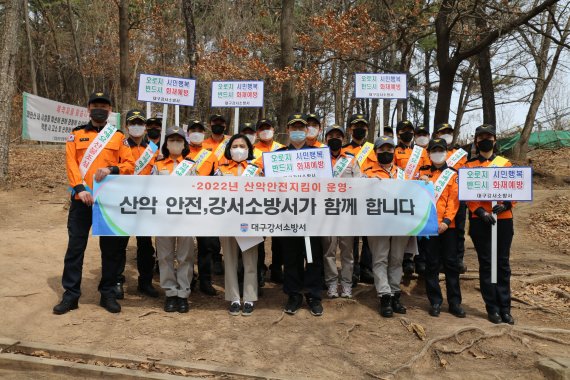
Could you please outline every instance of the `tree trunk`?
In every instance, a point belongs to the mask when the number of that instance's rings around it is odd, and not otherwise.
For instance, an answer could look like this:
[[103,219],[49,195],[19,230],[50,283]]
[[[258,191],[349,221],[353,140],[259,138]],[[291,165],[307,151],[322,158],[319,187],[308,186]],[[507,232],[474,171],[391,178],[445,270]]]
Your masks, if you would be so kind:
[[547,87],[544,82],[544,80],[539,79],[532,97],[531,103],[528,111],[520,138],[514,148],[515,157],[520,160],[525,160],[528,153],[528,142],[535,123],[537,113],[545,93]]
[[451,100],[453,89],[454,79],[457,67],[455,66],[440,68],[440,80],[437,99],[434,115],[434,125],[448,122]]
[[[294,12],[295,0],[282,0],[282,8],[280,24],[281,65],[281,69],[292,69],[294,65],[293,34],[294,34]],[[295,111],[295,88],[292,78],[283,83],[282,88],[279,122],[279,132],[284,132],[286,128],[286,118]]]
[[10,0],[4,2],[4,14],[3,31],[0,42],[0,77],[4,79],[0,83],[0,183],[6,183],[8,175],[9,153],[9,131],[11,123],[13,98],[16,88],[16,81],[14,77],[17,57],[20,26],[23,8],[23,1],[19,0]]
[[470,60],[470,65],[466,72],[466,77],[463,78],[462,83],[454,125],[453,138],[452,144],[454,145],[457,143],[458,139],[460,133],[462,120],[470,98],[473,86],[474,78],[475,73],[473,60]]
[[118,111],[122,114],[126,113],[130,107],[130,82],[129,49],[129,0],[120,0],[119,11],[119,47],[120,69],[120,108]]
[[[193,0],[182,0],[182,5],[183,13],[185,21],[186,35],[186,44],[187,54],[189,65],[189,78],[193,78],[195,75],[195,70],[197,63],[198,58],[197,53],[197,47],[195,25],[193,14]],[[190,113],[190,107],[184,107],[184,112],[183,114],[185,119],[189,119]]]
[[38,95],[38,91],[36,73],[35,63],[33,51],[33,47],[31,33],[29,17],[28,6],[28,1],[23,1],[24,5],[24,16],[28,49],[30,65],[30,78],[32,86],[32,92],[34,95]]
[[79,44],[74,26],[74,22],[72,8],[69,0],[67,0],[67,5],[72,36],[77,66],[80,78],[81,78],[84,96],[86,100],[89,96],[89,91],[87,86],[86,79],[83,73],[81,58],[81,54]]
[[431,91],[430,70],[430,65],[431,59],[432,49],[426,49],[424,53],[424,76],[425,80],[424,91],[424,105],[423,120],[423,124],[429,131],[433,131],[433,128],[430,128],[430,95]]
[[376,134],[377,127],[381,127],[377,125],[377,112],[379,104],[379,99],[372,99],[371,104],[371,108],[369,118],[369,124],[370,122],[368,137],[368,141],[373,143],[376,138],[377,132]]

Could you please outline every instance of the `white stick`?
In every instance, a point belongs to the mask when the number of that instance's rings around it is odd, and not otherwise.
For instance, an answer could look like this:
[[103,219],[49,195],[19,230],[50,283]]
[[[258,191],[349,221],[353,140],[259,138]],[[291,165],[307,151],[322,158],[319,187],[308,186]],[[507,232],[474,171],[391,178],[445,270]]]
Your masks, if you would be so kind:
[[166,104],[165,103],[163,107],[162,124],[161,136],[160,145],[160,151],[161,151],[165,141],[166,127],[168,112],[168,105]]
[[311,246],[310,237],[306,236],[305,238],[305,242],[306,252],[307,263],[311,263],[313,262],[312,251]]
[[[491,251],[491,283],[496,284],[497,282],[497,235],[498,219],[497,222],[491,226],[491,246],[492,244]],[[495,201],[492,202],[492,208],[498,203]],[[495,215],[496,219],[499,216]]]
[[151,102],[146,102],[146,115],[147,119],[150,118],[151,118]]
[[239,108],[236,107],[234,110],[234,127],[233,134],[237,134],[239,131]]
[[380,99],[379,102],[380,113],[379,124],[380,124],[379,128],[378,137],[383,136],[384,134],[384,120],[383,103],[383,99]]
[[180,124],[180,107],[179,105],[175,105],[175,126],[181,127]]

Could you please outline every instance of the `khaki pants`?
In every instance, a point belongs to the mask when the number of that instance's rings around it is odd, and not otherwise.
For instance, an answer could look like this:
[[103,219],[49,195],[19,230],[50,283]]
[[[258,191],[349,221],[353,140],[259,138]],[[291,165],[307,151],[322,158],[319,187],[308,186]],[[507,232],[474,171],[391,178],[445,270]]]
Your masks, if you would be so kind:
[[338,278],[338,271],[336,261],[337,246],[340,246],[341,271],[341,282],[343,285],[352,286],[353,265],[354,261],[353,252],[353,245],[354,237],[344,237],[328,236],[322,238],[323,249],[324,253],[324,262],[325,282],[327,286],[333,285],[337,284]]
[[[190,287],[193,274],[193,269],[195,257],[195,249],[193,237],[156,237],[157,254],[160,272],[160,285],[165,291],[167,297],[176,296],[182,298],[188,298],[191,291]],[[175,269],[174,263],[175,257],[178,265]]]
[[375,286],[379,296],[386,294],[392,294],[400,292],[400,284],[403,272],[402,267],[402,263],[404,255],[404,251],[409,240],[408,236],[372,236],[368,238],[369,247],[372,253],[373,270],[374,276]]
[[[225,277],[224,275],[225,287],[225,299],[228,301],[239,301],[240,297],[238,279],[238,270],[239,248],[235,237],[220,237],[221,244],[224,257]],[[255,246],[241,253],[244,271],[243,298],[244,302],[252,302],[257,301],[258,290],[257,267],[257,246]]]

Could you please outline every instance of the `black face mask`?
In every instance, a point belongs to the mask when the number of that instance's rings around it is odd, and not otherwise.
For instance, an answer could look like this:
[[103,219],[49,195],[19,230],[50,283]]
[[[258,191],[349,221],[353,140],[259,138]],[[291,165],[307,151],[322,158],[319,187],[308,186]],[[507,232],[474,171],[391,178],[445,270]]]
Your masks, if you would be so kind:
[[341,149],[342,147],[342,140],[338,138],[332,138],[328,140],[327,144],[332,151],[337,151]]
[[377,158],[379,163],[385,165],[393,162],[394,157],[394,153],[388,152],[380,152],[382,153],[377,153]]
[[399,137],[403,142],[407,143],[411,142],[411,141],[414,136],[413,132],[411,132],[407,131],[409,132],[404,132],[399,135]]
[[360,140],[366,137],[367,129],[363,128],[356,128],[358,129],[354,129],[352,135],[354,139]]
[[482,140],[477,143],[477,146],[481,152],[488,152],[493,150],[494,145],[494,141],[492,140],[484,139],[486,140]]
[[212,129],[213,134],[217,134],[217,135],[225,133],[224,132],[225,128],[223,125],[215,124],[217,125],[212,125],[211,129]]
[[152,139],[156,139],[160,137],[161,135],[161,130],[156,128],[150,128],[152,129],[148,129],[147,132],[148,137]]
[[94,122],[101,123],[107,121],[109,115],[109,111],[104,109],[96,108],[95,108],[90,111],[90,117]]

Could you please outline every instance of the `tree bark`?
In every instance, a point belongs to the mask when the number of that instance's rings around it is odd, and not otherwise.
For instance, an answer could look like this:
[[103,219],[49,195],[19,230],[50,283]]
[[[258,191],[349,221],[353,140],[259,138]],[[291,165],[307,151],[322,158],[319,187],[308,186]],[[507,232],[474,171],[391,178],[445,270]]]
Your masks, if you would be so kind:
[[11,123],[13,97],[16,90],[16,81],[14,77],[16,65],[20,27],[23,9],[23,1],[19,0],[10,0],[4,2],[4,15],[3,32],[0,38],[0,77],[4,79],[0,83],[0,183],[6,183],[8,176],[9,154],[9,131]]
[[123,114],[127,112],[130,107],[130,76],[129,53],[129,0],[120,0],[119,9],[119,47],[120,69],[120,107],[119,111]]
[[430,99],[431,89],[430,70],[430,66],[432,51],[431,49],[426,49],[424,53],[424,78],[425,82],[424,87],[424,105],[423,120],[423,124],[430,132],[434,129],[430,127]]
[[24,16],[26,33],[28,48],[29,57],[30,65],[30,78],[32,86],[32,92],[34,95],[38,95],[37,81],[35,63],[33,51],[33,47],[31,33],[28,8],[28,1],[23,1],[24,5],[24,13],[23,11]]
[[452,145],[454,145],[458,142],[458,138],[460,133],[462,120],[470,98],[473,86],[475,70],[473,60],[471,60],[470,64],[463,78],[460,93],[454,126],[453,136],[453,140]]
[[[189,78],[193,78],[195,75],[195,70],[197,63],[198,59],[197,50],[196,33],[193,12],[193,0],[182,0],[182,5],[183,15],[185,20],[186,38],[186,46],[187,54],[189,65]],[[183,114],[186,119],[189,119],[190,108],[185,106]]]
[[478,54],[478,70],[482,99],[483,119],[483,123],[492,125],[496,127],[496,122],[495,99],[493,79],[491,65],[491,56],[489,47],[488,47]]
[[[295,63],[294,58],[293,42],[294,26],[294,12],[295,0],[282,0],[282,8],[280,24],[281,65],[281,69],[292,69]],[[292,79],[288,79],[283,83],[282,88],[279,122],[279,132],[284,132],[286,128],[286,118],[295,111],[296,96],[294,84]]]
[[85,76],[83,73],[81,58],[81,54],[79,44],[74,26],[74,22],[72,9],[71,5],[70,0],[67,0],[67,4],[69,19],[74,47],[75,56],[79,75],[81,79],[85,99],[89,98],[89,91],[87,85]]

